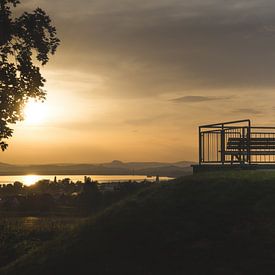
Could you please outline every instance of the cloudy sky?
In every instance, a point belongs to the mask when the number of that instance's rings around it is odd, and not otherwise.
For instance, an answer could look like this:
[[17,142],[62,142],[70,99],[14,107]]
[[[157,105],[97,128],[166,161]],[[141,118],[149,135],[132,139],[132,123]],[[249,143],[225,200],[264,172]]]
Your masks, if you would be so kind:
[[44,104],[48,112],[44,122],[37,125],[18,123],[8,151],[1,155],[3,161],[14,163],[83,162],[99,162],[117,159],[128,161],[172,161],[197,159],[197,126],[201,124],[238,119],[250,118],[257,124],[275,125],[275,2],[270,0],[191,0],[73,0],[22,0],[21,9],[30,10],[39,6],[47,11],[57,28],[62,44],[47,66],[42,71],[47,80],[48,99]]

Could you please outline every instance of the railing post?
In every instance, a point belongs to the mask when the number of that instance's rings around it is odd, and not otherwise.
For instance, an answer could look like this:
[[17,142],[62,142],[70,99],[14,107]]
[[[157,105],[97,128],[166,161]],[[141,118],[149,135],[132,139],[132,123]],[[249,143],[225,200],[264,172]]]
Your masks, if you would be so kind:
[[241,147],[240,164],[245,164],[246,158],[248,154],[248,149],[246,139],[245,131],[246,127],[242,127],[241,130],[241,143],[240,145]]
[[199,127],[199,165],[201,165],[202,161],[202,140],[201,127]]
[[221,136],[221,160],[223,166],[225,162],[225,138],[224,125],[222,125]]
[[247,134],[247,158],[248,164],[251,164],[251,156],[250,147],[251,131],[251,123],[249,119],[248,123]]

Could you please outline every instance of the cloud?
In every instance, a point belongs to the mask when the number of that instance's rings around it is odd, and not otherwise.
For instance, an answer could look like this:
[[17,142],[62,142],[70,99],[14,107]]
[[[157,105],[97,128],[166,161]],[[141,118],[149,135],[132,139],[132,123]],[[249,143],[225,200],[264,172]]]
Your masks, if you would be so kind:
[[264,112],[257,110],[256,110],[252,108],[240,108],[233,111],[241,114],[251,114],[256,115],[261,114]]
[[[172,93],[187,90],[183,96],[189,96],[190,91],[208,97],[209,92],[223,91],[221,97],[226,96],[226,90],[238,90],[241,100],[243,90],[271,89],[275,87],[275,36],[273,35],[275,23],[275,2],[268,0],[234,0],[230,1],[210,0],[181,1],[175,0],[140,1],[124,0],[117,0],[115,4],[110,0],[83,0],[79,1],[65,0],[56,1],[50,0],[26,0],[22,6],[33,7],[38,5],[48,11],[54,23],[57,27],[62,43],[55,57],[51,60],[49,65],[57,69],[71,68],[83,75],[89,74],[98,76],[103,81],[94,89],[89,89],[90,93],[104,96],[125,98],[132,97],[152,97]],[[60,79],[67,78],[65,74]]]
[[167,115],[161,114],[163,115],[151,116],[143,117],[139,118],[129,119],[125,121],[125,123],[134,126],[140,126],[149,125],[153,123],[158,123],[156,122],[167,120],[168,117],[169,119],[169,115]]
[[170,100],[176,103],[182,103],[180,102],[186,103],[191,102],[203,102],[208,101],[225,100],[230,98],[225,97],[201,96],[183,96]]
[[59,67],[73,68],[84,73],[90,72],[100,76],[105,79],[104,93],[119,96],[128,96],[135,97],[152,96],[177,90],[202,90],[206,93],[210,90],[223,88],[234,89],[244,88],[275,87],[275,57],[274,53],[275,43],[275,36],[266,34],[274,31],[275,21],[275,2],[267,0],[233,1],[204,0],[188,1],[169,0],[145,1],[118,0],[115,4],[110,0],[86,0],[76,1],[68,0],[52,1],[37,1],[26,1],[27,7],[39,5],[48,11],[57,27],[59,35],[62,41],[54,66]]

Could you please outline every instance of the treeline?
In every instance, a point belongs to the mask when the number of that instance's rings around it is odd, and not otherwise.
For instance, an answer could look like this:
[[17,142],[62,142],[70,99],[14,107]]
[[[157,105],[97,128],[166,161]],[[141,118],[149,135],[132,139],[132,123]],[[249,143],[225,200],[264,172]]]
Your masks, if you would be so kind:
[[130,182],[101,184],[94,182],[89,178],[86,178],[85,182],[74,182],[67,178],[62,180],[56,181],[42,180],[31,186],[26,186],[19,182],[0,186],[0,210],[11,211],[54,212],[66,212],[86,214],[93,213],[119,200],[141,188],[153,184],[145,181],[140,183],[129,181]]

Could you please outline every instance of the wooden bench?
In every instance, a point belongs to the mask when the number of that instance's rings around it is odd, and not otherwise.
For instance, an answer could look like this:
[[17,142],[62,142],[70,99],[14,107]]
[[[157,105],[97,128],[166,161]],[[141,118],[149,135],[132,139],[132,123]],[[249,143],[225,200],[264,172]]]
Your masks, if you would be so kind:
[[262,138],[261,137],[255,138],[253,137],[248,140],[247,138],[236,137],[232,137],[228,138],[226,146],[225,155],[231,155],[231,162],[233,162],[235,156],[240,163],[241,161],[242,156],[246,156],[249,154],[250,156],[261,155],[275,155],[275,139],[274,137],[270,138],[266,137]]

